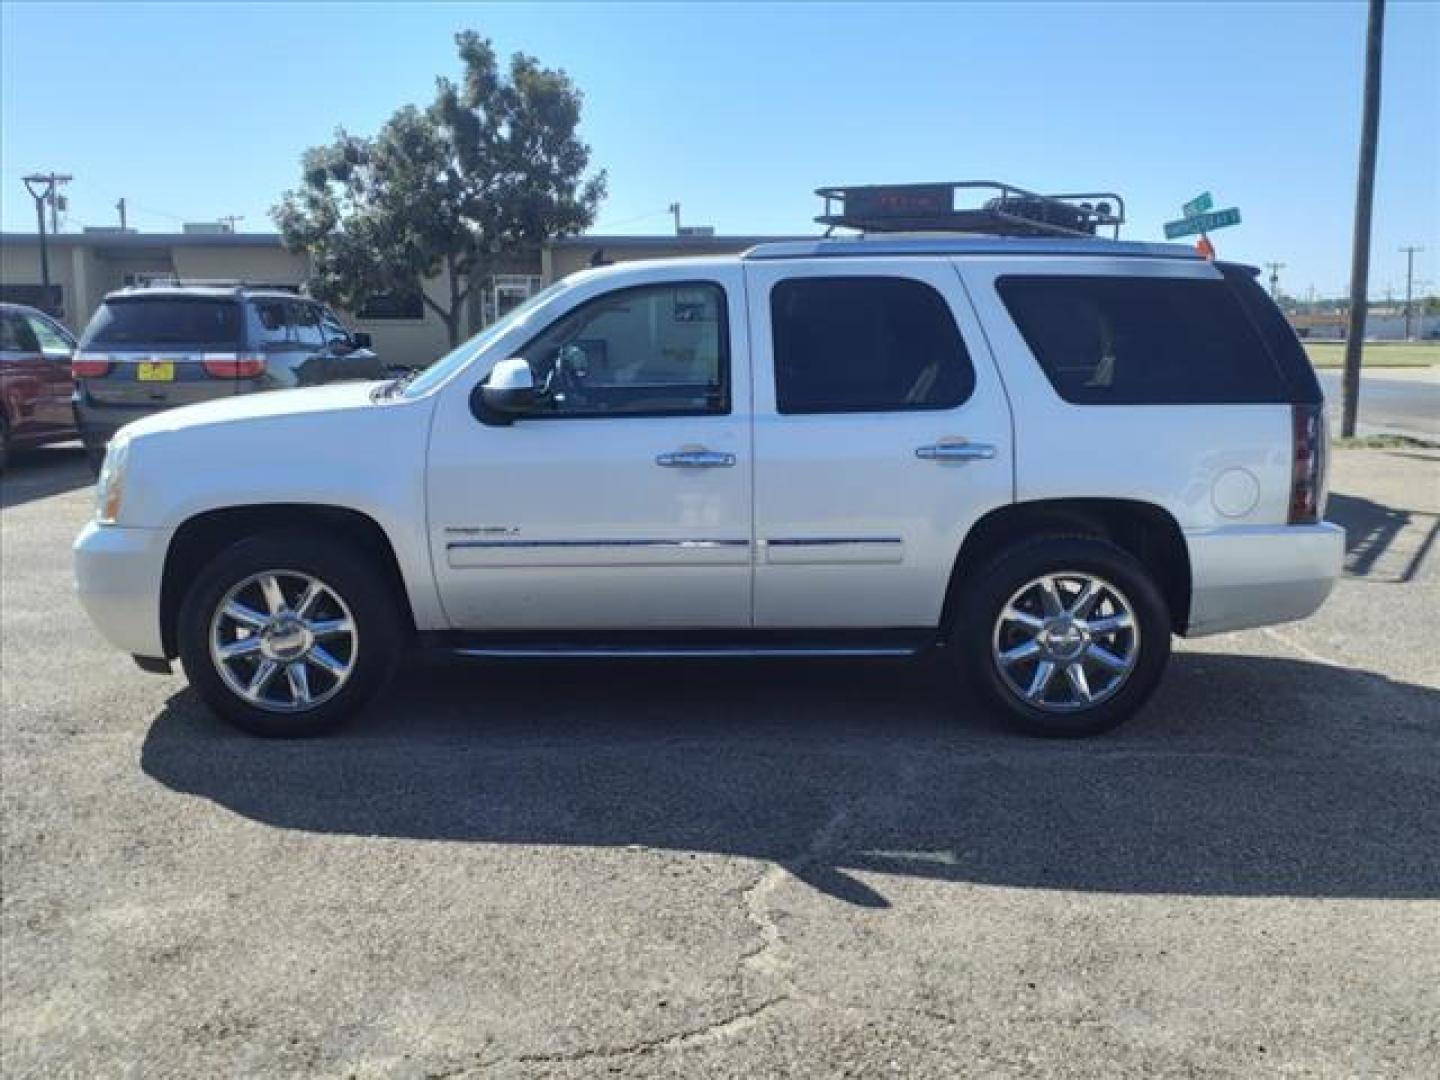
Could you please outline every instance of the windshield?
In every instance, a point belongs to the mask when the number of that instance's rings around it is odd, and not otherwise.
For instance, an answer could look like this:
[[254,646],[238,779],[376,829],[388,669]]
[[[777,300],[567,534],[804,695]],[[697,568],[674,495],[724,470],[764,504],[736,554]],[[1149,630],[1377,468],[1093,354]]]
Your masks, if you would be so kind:
[[422,396],[442,383],[497,339],[527,319],[535,309],[569,286],[566,281],[558,281],[533,296],[502,318],[433,363],[404,387],[403,395],[407,400]]
[[175,297],[142,299],[108,300],[98,309],[84,335],[84,347],[105,346],[111,347],[173,345],[238,348],[240,336],[240,308],[234,301]]

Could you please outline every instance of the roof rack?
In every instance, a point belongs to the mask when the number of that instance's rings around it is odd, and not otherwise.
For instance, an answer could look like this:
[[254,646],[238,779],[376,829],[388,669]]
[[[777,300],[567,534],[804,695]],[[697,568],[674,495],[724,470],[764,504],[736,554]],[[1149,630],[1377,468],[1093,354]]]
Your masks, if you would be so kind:
[[[1123,198],[1112,192],[1069,193],[1044,195],[998,181],[978,180],[919,184],[824,187],[815,190],[825,201],[825,212],[814,220],[827,226],[827,235],[839,226],[867,232],[929,232],[974,233],[999,236],[1095,237],[1101,228],[1113,229],[1110,239],[1118,239],[1120,226],[1125,220]],[[981,192],[990,194],[981,205],[965,208],[956,205],[959,192]]]
[[136,282],[127,288],[139,290],[154,288],[183,288],[188,287],[211,288],[232,288],[238,290],[271,290],[297,294],[304,292],[304,284],[289,282],[260,281],[241,279],[212,279],[182,278],[178,276],[156,275]]

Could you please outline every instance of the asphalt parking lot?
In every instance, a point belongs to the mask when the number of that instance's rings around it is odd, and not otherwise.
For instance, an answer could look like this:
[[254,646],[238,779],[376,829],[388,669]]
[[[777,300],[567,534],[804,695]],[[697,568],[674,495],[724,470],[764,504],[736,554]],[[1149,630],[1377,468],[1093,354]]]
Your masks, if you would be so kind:
[[1337,451],[1331,516],[1350,528],[1347,576],[1322,614],[1307,623],[1183,643],[1157,700],[1129,727],[1101,740],[1057,745],[1014,737],[969,706],[940,663],[413,665],[357,727],[336,739],[286,744],[250,740],[212,721],[179,679],[144,675],[99,640],[72,597],[68,544],[90,510],[88,475],[77,451],[32,452],[4,478],[0,541],[0,803],[3,825],[0,1067],[6,1076],[1061,1076],[1434,1076],[1440,1051],[1440,452]]

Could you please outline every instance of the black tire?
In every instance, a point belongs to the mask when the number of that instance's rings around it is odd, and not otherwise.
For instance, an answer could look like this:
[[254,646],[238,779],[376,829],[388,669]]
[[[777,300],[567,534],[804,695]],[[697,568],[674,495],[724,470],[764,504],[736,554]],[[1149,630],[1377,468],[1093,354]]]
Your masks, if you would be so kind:
[[86,462],[93,475],[98,477],[101,471],[106,454],[106,449],[104,445],[97,446],[86,444],[84,450]]
[[[1170,653],[1170,615],[1163,595],[1144,566],[1125,550],[1095,536],[1043,535],[1006,550],[972,576],[960,603],[951,639],[959,651],[972,685],[1011,725],[1029,734],[1058,738],[1091,736],[1113,729],[1134,714],[1152,694],[1165,670]],[[1013,669],[1008,680],[996,653],[1002,648],[1000,635],[1014,633],[1014,626],[999,627],[1001,614],[1020,590],[1048,574],[1090,574],[1119,591],[1119,600],[1129,603],[1138,632],[1115,631],[1115,636],[1092,641],[1112,653],[1135,654],[1132,666],[1112,690],[1093,705],[1080,704],[1076,691],[1068,685],[1051,692],[1056,699],[1075,698],[1074,702],[1035,704],[1010,684],[1016,673],[1033,673],[1048,652]],[[1065,640],[1065,649],[1078,648],[1092,672],[1086,636],[1073,646]],[[1050,669],[1068,683],[1068,664],[1063,660]],[[1100,602],[1111,612],[1113,597]],[[1111,676],[1110,668],[1101,668],[1101,679]]]
[[[181,662],[191,685],[217,714],[247,732],[264,737],[304,737],[327,733],[344,724],[386,686],[405,642],[398,600],[372,559],[346,542],[306,530],[268,532],[239,541],[218,553],[196,577],[181,605],[178,624],[178,643]],[[347,608],[356,630],[352,648],[344,651],[343,661],[353,663],[344,682],[328,698],[309,708],[280,712],[251,703],[227,684],[210,650],[212,622],[224,598],[238,584],[267,571],[279,571],[292,590],[298,578],[284,578],[284,574],[314,576]],[[322,667],[312,678],[327,679]],[[308,652],[298,662],[305,669]],[[294,661],[282,665],[287,675]]]
[[0,474],[6,470],[10,462],[11,452],[8,423],[3,416],[0,416]]

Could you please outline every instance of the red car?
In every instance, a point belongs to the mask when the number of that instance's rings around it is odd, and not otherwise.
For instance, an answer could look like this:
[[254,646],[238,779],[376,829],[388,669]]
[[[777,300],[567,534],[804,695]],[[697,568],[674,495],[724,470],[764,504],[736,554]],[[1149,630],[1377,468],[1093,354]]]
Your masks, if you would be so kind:
[[0,303],[0,471],[6,467],[12,450],[72,440],[78,437],[72,403],[73,383],[70,364],[77,342],[65,327],[40,311],[21,305]]

